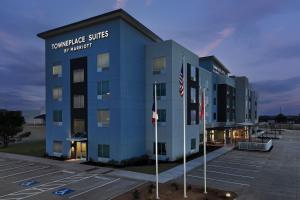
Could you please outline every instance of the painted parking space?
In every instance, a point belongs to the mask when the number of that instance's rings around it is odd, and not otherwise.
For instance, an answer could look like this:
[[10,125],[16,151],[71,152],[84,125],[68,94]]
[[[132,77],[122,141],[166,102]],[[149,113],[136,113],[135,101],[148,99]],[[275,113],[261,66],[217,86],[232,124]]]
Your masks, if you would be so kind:
[[[255,184],[255,181],[258,175],[263,168],[266,162],[268,155],[254,154],[254,157],[249,157],[248,152],[232,151],[213,160],[207,163],[207,183],[208,187],[212,187],[222,189],[224,190],[239,191],[243,190],[243,188],[249,188],[253,184]],[[204,175],[203,166],[195,169],[188,173],[188,181],[190,184],[203,185]]]
[[140,185],[141,181],[101,174],[101,170],[93,171],[95,170],[87,171],[79,170],[75,169],[69,170],[56,165],[47,164],[37,163],[29,161],[23,161],[15,159],[4,159],[0,161],[0,165],[4,165],[0,169],[0,200],[4,200],[13,199],[17,200],[28,199],[62,199],[60,198],[80,200],[81,199],[111,199]]

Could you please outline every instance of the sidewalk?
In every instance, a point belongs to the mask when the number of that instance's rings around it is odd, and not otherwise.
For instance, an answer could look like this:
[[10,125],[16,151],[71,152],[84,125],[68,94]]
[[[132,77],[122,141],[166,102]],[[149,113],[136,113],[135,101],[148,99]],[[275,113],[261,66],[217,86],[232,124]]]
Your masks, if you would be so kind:
[[[134,179],[139,180],[155,182],[155,175],[148,174],[128,171],[116,169],[107,168],[103,167],[98,167],[92,166],[81,164],[75,161],[62,161],[45,158],[29,156],[16,154],[6,153],[0,152],[0,157],[4,158],[13,159],[36,162],[48,165],[51,165],[59,167],[63,169],[76,171],[80,172],[92,170],[97,173],[105,173],[109,175]],[[177,178],[183,175],[183,164],[182,164],[163,172],[159,174],[159,183],[165,183],[169,181]],[[208,162],[232,150],[235,146],[225,146],[207,154],[207,162]],[[187,172],[188,172],[202,165],[203,165],[203,156],[197,158],[186,163],[186,168]]]
[[[108,174],[123,177],[136,179],[141,180],[150,181],[154,182],[155,180],[155,175],[133,172],[121,170],[116,170]],[[169,181],[177,178],[183,175],[183,164],[182,164],[163,172],[159,174],[159,182],[161,183],[165,183]],[[211,152],[207,154],[207,162],[212,160],[230,151],[235,147],[233,146],[225,146],[221,148]],[[203,156],[199,157],[186,163],[186,171],[188,172],[202,165],[203,165]]]

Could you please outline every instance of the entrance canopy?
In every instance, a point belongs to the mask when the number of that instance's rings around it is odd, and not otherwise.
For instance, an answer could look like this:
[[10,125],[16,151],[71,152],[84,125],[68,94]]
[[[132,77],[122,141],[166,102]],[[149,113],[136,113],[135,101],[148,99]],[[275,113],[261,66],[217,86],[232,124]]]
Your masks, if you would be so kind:
[[87,141],[87,134],[85,133],[77,133],[71,136],[72,137],[65,139],[69,141],[80,142]]
[[244,122],[242,123],[237,123],[237,125],[246,126],[253,126],[255,124],[248,122]]

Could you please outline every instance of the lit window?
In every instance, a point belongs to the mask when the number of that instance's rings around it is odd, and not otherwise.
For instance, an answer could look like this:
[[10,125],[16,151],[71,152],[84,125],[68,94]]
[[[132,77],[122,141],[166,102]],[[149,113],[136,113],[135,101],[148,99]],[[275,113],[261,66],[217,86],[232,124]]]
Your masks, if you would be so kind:
[[53,153],[56,153],[61,154],[63,149],[62,146],[63,148],[62,141],[53,141]]
[[61,77],[62,75],[62,65],[55,65],[53,66],[52,67],[52,75],[55,77]]
[[62,111],[60,110],[54,110],[53,113],[53,122],[60,123],[58,122],[62,122]]
[[164,109],[159,109],[157,110],[158,116],[158,122],[166,122],[166,110]]
[[86,107],[83,105],[85,104],[84,99],[84,95],[74,95],[73,98],[73,108],[82,108]]
[[98,110],[97,113],[97,117],[98,127],[109,127],[110,123],[110,111],[106,109],[102,109],[104,110]]
[[103,158],[109,158],[110,156],[110,146],[105,144],[99,144],[98,147],[98,157]]
[[101,99],[107,97],[110,95],[109,81],[101,81],[97,83],[97,95],[98,97],[96,98]]
[[99,71],[108,70],[110,65],[110,54],[108,53],[101,53],[103,54],[98,54],[97,57],[97,71]]
[[155,58],[153,61],[153,74],[159,74],[165,71],[166,65],[166,58],[164,57],[158,57],[160,58]]
[[195,150],[196,148],[196,139],[194,138],[192,139],[191,140],[191,150]]
[[73,132],[74,134],[79,133],[84,133],[85,131],[85,120],[83,119],[74,119],[73,124]]
[[77,69],[73,70],[73,83],[85,82],[84,81],[84,69]]
[[62,101],[62,88],[60,87],[55,87],[57,88],[53,88],[52,95],[53,93],[53,100]]

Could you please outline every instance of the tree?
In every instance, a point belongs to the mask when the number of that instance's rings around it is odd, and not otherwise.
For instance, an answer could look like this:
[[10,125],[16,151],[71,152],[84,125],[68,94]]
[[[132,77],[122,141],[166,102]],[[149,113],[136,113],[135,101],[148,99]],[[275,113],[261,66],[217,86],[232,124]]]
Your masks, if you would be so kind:
[[2,141],[4,146],[7,147],[9,143],[9,139],[16,135],[20,132],[23,131],[23,126],[25,122],[24,117],[23,117],[21,112],[19,111],[14,111],[0,110],[0,138]]
[[275,121],[278,123],[283,123],[287,121],[287,117],[281,113],[279,114],[275,117]]

